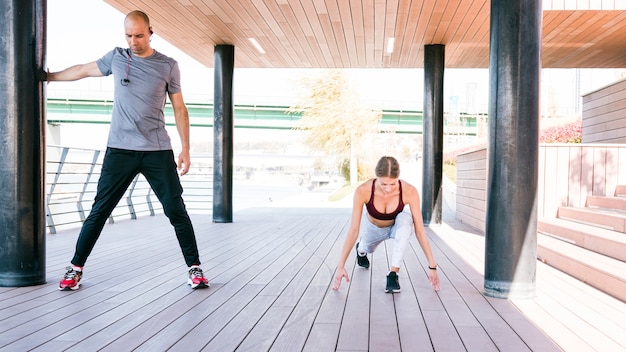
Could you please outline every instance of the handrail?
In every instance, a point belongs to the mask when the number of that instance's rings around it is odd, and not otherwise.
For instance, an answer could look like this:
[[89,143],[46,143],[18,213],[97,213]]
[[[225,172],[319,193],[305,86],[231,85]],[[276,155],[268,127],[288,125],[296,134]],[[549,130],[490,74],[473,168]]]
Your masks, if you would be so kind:
[[[100,150],[55,146],[50,145],[47,150],[46,175],[46,224],[49,234],[56,234],[59,229],[80,226],[91,209],[91,204],[95,195],[104,153]],[[212,158],[201,155],[193,155],[194,162],[188,174],[181,178],[181,183],[185,192],[183,196],[187,208],[190,212],[199,213],[210,213],[212,209]],[[125,218],[136,219],[139,214],[146,214],[153,216],[163,209],[159,201],[153,198],[154,193],[142,174],[136,176],[131,185],[125,193],[126,204],[118,204],[109,218],[109,223],[114,223],[116,218]]]

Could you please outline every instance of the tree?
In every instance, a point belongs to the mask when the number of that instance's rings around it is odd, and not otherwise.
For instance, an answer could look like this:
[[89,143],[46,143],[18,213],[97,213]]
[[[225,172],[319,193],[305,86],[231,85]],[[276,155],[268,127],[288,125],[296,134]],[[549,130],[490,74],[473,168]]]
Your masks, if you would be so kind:
[[357,181],[357,153],[359,142],[368,134],[378,132],[377,128],[381,117],[380,111],[376,111],[366,108],[356,92],[350,85],[347,78],[342,70],[325,70],[320,76],[303,79],[301,83],[310,94],[304,97],[301,102],[289,108],[289,113],[302,113],[301,117],[296,128],[307,131],[304,143],[312,149],[320,151],[329,156],[335,156],[341,160],[350,158],[350,182],[354,185]]

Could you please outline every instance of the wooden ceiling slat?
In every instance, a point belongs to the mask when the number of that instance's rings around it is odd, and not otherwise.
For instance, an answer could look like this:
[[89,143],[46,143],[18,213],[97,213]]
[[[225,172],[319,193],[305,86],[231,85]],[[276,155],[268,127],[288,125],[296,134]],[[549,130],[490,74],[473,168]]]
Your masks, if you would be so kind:
[[[573,55],[579,55],[586,56],[587,47],[590,44],[586,44],[575,49],[569,46],[561,38],[561,41],[557,41],[553,44],[544,45],[543,50],[544,54],[547,59],[556,62],[572,56]],[[587,27],[585,31],[571,38],[572,41],[583,40],[596,40],[597,35],[603,35],[596,30]],[[592,12],[587,13],[591,15],[590,19],[596,16],[596,13]],[[561,54],[555,55],[555,51],[560,51]],[[599,16],[605,17],[606,13],[603,13]]]
[[396,25],[398,18],[398,12],[399,2],[396,0],[389,0],[386,4],[386,10],[384,35],[382,37],[382,61],[380,67],[390,67],[391,61],[390,55],[387,51],[388,42],[389,38],[395,38],[395,31]]
[[[476,13],[474,18],[467,17],[471,21],[467,25],[467,29],[463,35],[457,42],[462,43],[464,47],[456,50],[451,54],[455,55],[450,59],[450,66],[466,68],[476,65],[484,60],[488,61],[488,56],[484,58],[479,57],[482,47],[489,45],[489,32],[490,20],[489,13],[490,3],[486,0]],[[485,66],[476,66],[479,67],[487,67],[486,63]]]
[[428,20],[428,24],[425,31],[424,38],[424,44],[440,44],[440,42],[435,40],[435,34],[439,25],[440,25],[443,15],[448,4],[448,0],[436,0],[432,11]]
[[338,7],[340,19],[340,24],[342,27],[342,31],[345,42],[345,46],[347,51],[347,59],[348,65],[345,67],[353,67],[358,65],[358,58],[357,54],[355,33],[354,24],[352,18],[350,3],[347,1],[338,1]]
[[404,36],[404,31],[408,24],[408,20],[411,2],[407,1],[399,1],[397,9],[397,17],[395,22],[394,35],[395,41],[394,45],[394,49],[390,56],[387,67],[398,67],[400,57],[401,57],[400,53],[402,49],[402,43],[400,39]]
[[311,45],[308,43],[310,38],[314,39],[315,37],[313,29],[310,24],[304,8],[301,2],[292,1],[290,4],[294,17],[290,20],[294,21],[293,26],[299,28],[298,36],[302,36],[300,40],[306,56],[310,58],[311,66],[309,67],[319,67],[323,65],[325,61],[323,56],[317,44]]
[[[466,0],[459,3],[454,12],[450,11],[446,22],[445,30],[443,30],[441,34],[437,34],[436,37],[440,37],[439,42],[443,44],[447,44],[451,43],[456,36],[462,36],[462,30],[460,33],[459,29],[464,20],[470,16],[475,16],[475,13],[472,11],[477,11],[478,6],[470,6],[472,5],[471,1]],[[461,21],[454,21],[453,18],[461,18]],[[474,7],[477,10],[473,10]]]
[[489,29],[490,23],[490,19],[489,12],[487,12],[477,19],[482,19],[481,23],[476,22],[476,30],[472,38],[473,44],[468,49],[464,55],[458,67],[469,68],[474,67],[488,67],[489,59],[489,52],[484,52],[489,49],[490,33]]
[[286,17],[292,9],[288,6],[282,8],[277,2],[266,1],[265,3],[270,11],[273,15],[273,19],[280,29],[280,33],[275,33],[276,40],[274,41],[274,45],[280,50],[285,53],[290,60],[284,64],[291,66],[290,62],[298,62],[303,63],[300,53],[304,51],[300,48],[300,42],[290,26]]
[[[562,48],[572,37],[577,35],[582,32],[581,28],[584,28],[584,24],[591,20],[595,14],[585,11],[564,11],[560,14],[553,17],[558,18],[554,20],[548,25],[543,25],[543,40],[548,43],[556,43],[544,45],[542,49],[542,58],[546,61],[553,61],[559,58],[554,58],[554,54],[559,52],[559,48]],[[567,29],[567,33],[563,32]]]
[[362,3],[363,18],[364,26],[363,24],[364,32],[365,62],[365,67],[370,68],[374,67],[375,58],[374,51],[374,43],[375,37],[374,33],[375,29],[374,18],[374,5],[373,0],[363,0]]
[[344,27],[342,24],[342,20],[339,8],[335,0],[327,0],[326,5],[328,16],[332,29],[333,35],[338,52],[340,60],[337,67],[349,67],[349,56],[347,46],[347,41],[346,36],[344,32]]
[[[597,25],[595,26],[591,26],[579,34],[571,38],[572,42],[586,43],[571,51],[567,56],[556,55],[555,63],[559,64],[559,61],[563,61],[566,59],[572,59],[578,56],[590,58],[588,48],[591,47],[591,43],[595,43],[601,38],[611,32],[611,28],[603,28]],[[618,14],[614,12],[599,12],[591,19],[596,23],[614,23]],[[551,50],[548,46],[545,50]]]
[[[302,0],[300,2],[304,9],[306,15],[306,19],[312,31],[312,36],[307,36],[307,41],[312,48],[312,50],[317,56],[319,62],[323,63],[324,66],[319,67],[330,67],[333,60],[328,46],[326,42],[324,33],[317,15],[317,10],[315,9],[315,5],[312,0]],[[304,22],[304,19],[299,20]]]
[[356,61],[357,60],[355,67],[365,67],[366,62],[365,55],[366,57],[365,44],[364,24],[363,15],[363,9],[361,0],[350,0],[350,4],[351,16],[353,25]]
[[466,1],[463,6],[459,7],[460,14],[464,14],[463,18],[456,27],[451,26],[450,30],[449,39],[447,33],[445,38],[446,48],[446,62],[452,63],[452,65],[463,60],[463,55],[466,45],[460,44],[466,41],[471,41],[472,37],[468,37],[468,33],[478,30],[471,27],[480,25],[475,24],[477,18],[480,18],[479,13],[485,6],[486,0],[481,7],[476,4]]
[[[459,3],[453,4],[452,2],[448,2],[437,23],[436,29],[433,35],[432,43],[446,44],[445,37],[444,39],[445,34],[449,29],[451,23],[453,19],[459,8]],[[462,18],[462,14],[460,17]]]
[[329,51],[332,58],[331,64],[330,68],[340,67],[341,57],[339,53],[339,49],[337,47],[337,43],[334,37],[334,31],[329,17],[327,13],[318,13],[319,22],[322,28],[324,35],[326,38],[326,45]]
[[413,46],[413,43],[417,42],[416,36],[419,34],[417,29],[422,11],[423,7],[423,3],[418,1],[414,1],[410,3],[407,15],[405,30],[398,30],[399,38],[396,38],[396,44],[398,47],[395,51],[394,55],[397,55],[398,67],[409,67],[412,65],[418,65],[418,63],[411,60],[411,50]]
[[435,4],[435,0],[426,0],[423,2],[416,2],[415,12],[411,11],[409,21],[417,23],[411,41],[403,45],[407,45],[406,56],[407,58],[404,67],[418,66],[423,66],[423,55],[420,54],[424,45],[429,43],[425,42],[425,32],[431,17],[429,11]]
[[[490,2],[486,0],[222,0],[103,0],[124,13],[134,9],[145,10],[150,17],[156,33],[208,67],[213,65],[213,47],[217,44],[233,44],[236,48],[235,67],[423,67],[423,51],[426,44],[444,44],[446,48],[446,67],[489,67],[489,20]],[[542,67],[626,67],[626,56],[622,52],[626,44],[626,31],[624,9],[626,0],[548,0],[544,5],[542,31]],[[263,55],[259,54],[247,38],[255,38],[267,52]],[[386,53],[387,39],[396,38],[392,55]]]
[[313,0],[317,20],[322,30],[322,35],[324,39],[326,50],[330,50],[329,54],[331,59],[329,63],[329,67],[332,68],[340,67],[341,57],[334,33],[334,29],[330,18],[328,9],[327,9],[325,0]]
[[386,5],[384,0],[374,0],[374,23],[373,48],[374,56],[373,67],[377,68],[381,67],[382,60],[382,56],[384,51],[384,36],[386,16],[385,15],[385,5]]
[[[275,63],[276,67],[289,67],[295,64],[296,61],[300,61],[295,57],[295,52],[285,47],[283,42],[287,42],[285,34],[278,22],[285,22],[280,12],[273,1],[251,0],[250,2],[255,9],[257,13],[255,17],[257,21],[264,22],[268,28],[264,30],[265,36],[256,39],[266,52],[263,56],[267,56],[268,61]],[[275,55],[267,55],[267,53],[273,53]],[[282,53],[280,56],[274,53]]]

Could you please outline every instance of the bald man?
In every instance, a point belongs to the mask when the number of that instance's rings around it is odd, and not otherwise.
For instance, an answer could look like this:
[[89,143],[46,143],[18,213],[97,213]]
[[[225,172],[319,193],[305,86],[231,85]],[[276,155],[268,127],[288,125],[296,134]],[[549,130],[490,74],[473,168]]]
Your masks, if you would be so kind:
[[[193,227],[182,198],[182,188],[177,170],[184,176],[189,170],[190,161],[189,122],[188,111],[183,100],[180,81],[180,71],[176,61],[158,52],[150,46],[150,40],[153,33],[148,17],[143,11],[132,11],[125,17],[124,26],[128,48],[115,48],[97,61],[73,66],[61,71],[47,73],[47,81],[73,81],[88,77],[98,77],[114,75],[114,102],[106,151],[92,209],[81,229],[74,255],[59,286],[60,290],[78,290],[84,266],[101,232],[106,221],[137,174],[143,174],[163,206],[164,212],[173,226],[185,261],[188,267],[188,284],[193,288],[206,288],[209,284],[203,273]],[[166,130],[163,110],[167,96],[170,100],[173,108],[177,130],[181,141],[182,149],[176,163],[170,139]]]

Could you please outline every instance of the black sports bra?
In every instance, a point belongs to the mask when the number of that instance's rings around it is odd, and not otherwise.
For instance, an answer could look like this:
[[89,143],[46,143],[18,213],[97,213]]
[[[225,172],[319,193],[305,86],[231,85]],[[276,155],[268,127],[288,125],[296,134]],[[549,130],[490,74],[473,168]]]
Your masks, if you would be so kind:
[[391,220],[395,219],[397,215],[403,211],[405,205],[402,198],[402,184],[400,180],[398,180],[399,184],[399,202],[397,208],[393,212],[389,213],[381,213],[376,209],[374,205],[374,201],[375,183],[376,179],[373,179],[372,184],[371,195],[370,199],[366,204],[366,208],[369,214],[374,218],[380,220]]

